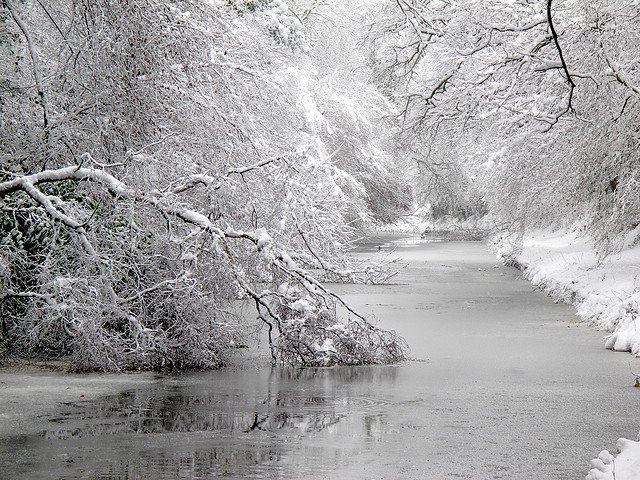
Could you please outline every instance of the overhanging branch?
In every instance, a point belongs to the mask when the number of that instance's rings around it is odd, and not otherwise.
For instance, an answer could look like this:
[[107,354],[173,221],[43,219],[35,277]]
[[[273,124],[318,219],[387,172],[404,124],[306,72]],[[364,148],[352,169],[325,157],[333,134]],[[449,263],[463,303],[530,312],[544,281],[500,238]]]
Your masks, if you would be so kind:
[[[47,195],[37,187],[40,183],[70,180],[92,182],[101,186],[117,199],[130,200],[147,204],[170,216],[196,227],[210,235],[220,252],[227,256],[239,287],[247,296],[255,301],[260,319],[270,327],[270,333],[275,325],[280,333],[280,349],[283,360],[287,355],[287,348],[295,351],[299,362],[306,364],[324,364],[321,362],[374,363],[396,361],[405,358],[406,347],[402,340],[393,332],[377,328],[353,309],[340,297],[325,287],[294,260],[281,245],[274,244],[264,228],[258,228],[253,231],[244,231],[228,228],[224,230],[213,224],[209,218],[195,210],[175,202],[174,192],[146,191],[132,188],[104,170],[73,165],[62,168],[47,170],[0,183],[0,199],[21,190],[31,196],[51,217],[77,233],[82,239],[88,252],[93,256],[97,255],[88,240],[82,223],[64,213]],[[265,295],[278,296],[277,292],[256,293],[244,279],[244,275],[231,252],[231,240],[245,241],[253,244],[256,252],[275,270],[298,282],[312,299],[341,306],[348,312],[349,322],[343,328],[345,336],[343,346],[347,349],[342,360],[326,360],[322,349],[313,347],[295,332],[297,327],[284,324],[278,309],[265,299]],[[169,285],[170,281],[164,281],[141,291],[136,295],[120,300],[121,305],[134,300],[139,296]],[[353,339],[351,335],[362,336],[362,341],[370,345],[361,352],[350,345],[360,343],[359,337]],[[238,174],[244,169],[259,168],[255,165],[234,170]],[[272,340],[271,344],[273,356],[275,345]],[[288,309],[293,311],[292,306],[284,305]]]
[[559,40],[553,21],[552,14],[552,0],[547,0],[547,19],[554,42],[559,55],[560,61],[566,77],[566,79],[570,89],[569,93],[567,109],[569,111],[573,111],[572,100],[573,91],[576,86],[569,71]]

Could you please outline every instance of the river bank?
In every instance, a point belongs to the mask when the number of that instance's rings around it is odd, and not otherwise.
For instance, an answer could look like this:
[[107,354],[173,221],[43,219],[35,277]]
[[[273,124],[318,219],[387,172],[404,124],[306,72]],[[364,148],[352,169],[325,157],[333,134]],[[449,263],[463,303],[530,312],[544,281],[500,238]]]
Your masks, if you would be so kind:
[[640,356],[640,245],[625,249],[600,261],[587,239],[569,231],[554,232],[539,232],[526,235],[521,246],[515,249],[505,240],[497,240],[495,244],[497,254],[505,263],[518,267],[526,278],[556,300],[574,305],[578,316],[591,325],[610,334],[606,338],[605,347],[617,351],[626,351]]
[[[528,234],[516,249],[506,240],[497,240],[494,245],[497,254],[506,264],[514,266],[521,270],[524,277],[556,300],[575,306],[577,315],[591,326],[606,333],[604,345],[607,349],[632,353],[635,357],[640,356],[640,246],[627,247],[620,252],[603,259],[598,258],[588,240],[571,232],[561,231],[557,232],[536,232]],[[591,464],[592,468],[586,480],[640,479],[640,443],[622,438],[617,443],[618,456],[614,458],[606,449]],[[629,360],[630,383],[634,375],[640,378],[640,360]]]

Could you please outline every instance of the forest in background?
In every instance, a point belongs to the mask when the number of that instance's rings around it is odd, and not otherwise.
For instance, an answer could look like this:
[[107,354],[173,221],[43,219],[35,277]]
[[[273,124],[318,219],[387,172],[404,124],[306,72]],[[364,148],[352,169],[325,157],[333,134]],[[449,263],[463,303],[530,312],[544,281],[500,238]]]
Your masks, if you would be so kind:
[[635,241],[640,223],[637,108],[640,82],[637,53],[640,6],[622,1],[492,1],[364,0],[348,3],[332,0],[127,1],[123,0],[3,0],[0,12],[0,208],[0,349],[8,355],[70,355],[73,369],[211,368],[223,365],[243,337],[233,306],[237,299],[251,300],[269,335],[274,362],[308,365],[356,364],[397,361],[407,355],[403,341],[392,332],[379,329],[343,304],[320,281],[384,281],[383,266],[353,264],[346,255],[354,240],[376,225],[385,225],[426,205],[434,218],[490,218],[496,232],[517,245],[527,227],[580,228],[603,256]]
[[601,258],[637,241],[640,230],[640,181],[638,105],[640,90],[640,4],[615,0],[553,0],[442,1],[400,0],[382,3],[382,12],[375,17],[369,36],[374,54],[374,78],[379,88],[395,101],[401,120],[401,139],[420,169],[417,191],[440,212],[461,216],[490,214],[496,232],[511,239],[516,249],[526,229],[545,228],[577,229],[591,239]]

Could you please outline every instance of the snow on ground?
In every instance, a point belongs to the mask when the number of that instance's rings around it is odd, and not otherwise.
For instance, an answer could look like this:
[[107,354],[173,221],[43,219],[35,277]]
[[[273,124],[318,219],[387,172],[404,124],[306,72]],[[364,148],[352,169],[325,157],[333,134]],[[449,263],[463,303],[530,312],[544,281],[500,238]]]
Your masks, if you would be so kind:
[[[512,263],[522,270],[524,276],[556,299],[576,306],[578,316],[595,327],[609,332],[605,344],[606,348],[631,352],[640,358],[640,245],[626,249],[599,262],[588,240],[573,233],[561,232],[539,232],[528,234],[523,240],[521,247],[515,248],[505,239],[497,240],[495,244],[498,256],[508,263]],[[618,454],[616,458],[607,451],[601,452],[597,459],[591,461],[591,469],[585,480],[640,480],[640,443],[622,438],[617,442]]]
[[600,453],[596,459],[591,460],[591,469],[587,475],[585,480],[638,480],[640,477],[640,442],[636,442],[622,438],[618,440],[616,447],[617,447],[619,454],[615,457],[605,450]]

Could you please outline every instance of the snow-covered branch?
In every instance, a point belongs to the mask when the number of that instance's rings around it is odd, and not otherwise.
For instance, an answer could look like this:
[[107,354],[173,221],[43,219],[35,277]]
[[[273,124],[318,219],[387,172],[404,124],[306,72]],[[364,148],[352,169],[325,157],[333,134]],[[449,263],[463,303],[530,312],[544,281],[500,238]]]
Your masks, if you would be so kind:
[[[255,300],[259,318],[269,325],[270,333],[275,325],[280,335],[280,340],[272,340],[272,354],[276,359],[276,352],[286,352],[287,361],[294,361],[289,355],[292,350],[296,352],[297,361],[308,364],[369,362],[377,357],[371,357],[367,360],[350,354],[346,357],[332,356],[328,361],[324,350],[320,351],[312,347],[313,330],[308,331],[304,336],[310,336],[308,341],[291,333],[286,323],[268,298],[274,297],[279,308],[292,310],[277,292],[264,292],[258,295],[244,278],[244,274],[236,264],[236,260],[227,242],[231,240],[243,240],[252,244],[256,252],[277,271],[302,286],[308,302],[315,302],[314,314],[330,320],[331,316],[326,313],[327,302],[336,302],[344,307],[352,318],[347,323],[345,329],[356,321],[358,331],[382,339],[390,350],[379,359],[386,361],[390,351],[395,351],[393,361],[402,358],[404,349],[399,339],[391,332],[385,332],[376,328],[354,310],[339,296],[330,291],[300,266],[284,248],[275,244],[264,228],[248,231],[216,226],[206,215],[170,200],[176,189],[172,189],[165,193],[158,191],[145,192],[131,187],[104,170],[75,166],[47,170],[0,183],[0,197],[5,197],[20,190],[24,191],[45,208],[49,215],[80,235],[90,254],[97,255],[88,242],[86,231],[80,222],[59,211],[45,194],[37,188],[38,184],[70,180],[100,184],[118,200],[127,200],[149,205],[169,216],[176,218],[213,236],[214,244],[221,255],[227,259],[244,294]],[[117,304],[126,305],[165,288],[170,288],[173,292],[182,279],[160,281],[125,298],[115,298]],[[234,173],[244,173],[267,163],[262,163],[255,166],[236,169]],[[325,262],[316,257],[323,268],[333,271]]]
[[172,193],[177,194],[181,193],[198,185],[204,186],[213,190],[218,190],[223,186],[226,179],[233,175],[241,175],[263,167],[272,163],[279,159],[266,159],[254,164],[243,167],[230,168],[223,176],[222,178],[217,179],[209,175],[203,174],[194,174],[184,178],[174,181],[175,186],[170,187],[169,191]]

